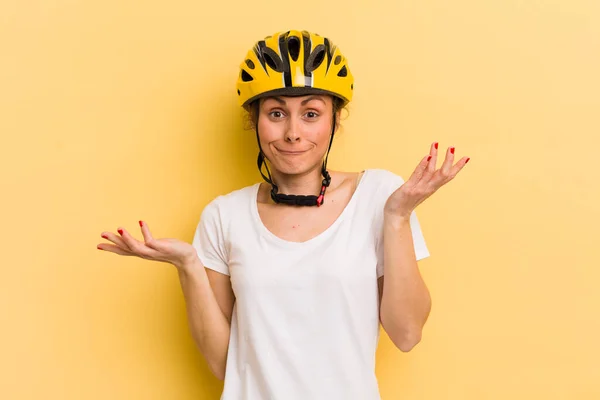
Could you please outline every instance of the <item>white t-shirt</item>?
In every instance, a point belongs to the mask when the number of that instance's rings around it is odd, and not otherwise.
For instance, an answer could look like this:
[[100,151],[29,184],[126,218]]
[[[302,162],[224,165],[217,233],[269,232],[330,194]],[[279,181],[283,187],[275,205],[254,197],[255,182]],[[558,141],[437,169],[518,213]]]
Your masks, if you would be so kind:
[[[264,226],[258,214],[257,199],[259,183],[216,197],[203,211],[192,242],[204,267],[229,275],[236,300],[234,304],[224,386],[221,400],[380,400],[375,371],[375,355],[379,337],[379,303],[377,278],[383,275],[383,209],[388,196],[404,182],[401,177],[385,170],[371,169],[365,171],[351,199],[337,220],[321,234],[305,242],[290,242],[277,237]],[[414,211],[409,220],[417,260],[430,256]]]

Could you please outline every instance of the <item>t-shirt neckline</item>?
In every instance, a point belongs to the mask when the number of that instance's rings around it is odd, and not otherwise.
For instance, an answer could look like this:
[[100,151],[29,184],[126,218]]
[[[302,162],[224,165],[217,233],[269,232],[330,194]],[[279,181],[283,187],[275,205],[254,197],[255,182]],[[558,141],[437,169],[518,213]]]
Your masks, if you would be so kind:
[[261,182],[256,183],[251,191],[251,205],[252,215],[255,225],[263,236],[264,237],[274,242],[287,247],[295,247],[308,246],[323,241],[332,234],[338,225],[342,223],[347,214],[350,213],[355,206],[356,200],[362,187],[364,187],[364,181],[369,173],[369,169],[365,169],[362,176],[349,201],[335,221],[326,229],[312,238],[302,242],[290,241],[282,238],[276,235],[267,228],[262,221],[258,211],[258,194]]

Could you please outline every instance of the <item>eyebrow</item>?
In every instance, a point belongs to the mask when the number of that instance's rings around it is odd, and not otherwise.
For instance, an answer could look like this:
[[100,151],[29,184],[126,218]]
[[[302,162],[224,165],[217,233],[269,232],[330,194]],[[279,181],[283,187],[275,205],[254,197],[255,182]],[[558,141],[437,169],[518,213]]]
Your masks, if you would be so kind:
[[[305,105],[312,100],[319,100],[325,104],[325,101],[319,96],[312,96],[302,101],[301,104],[303,106]],[[275,100],[282,105],[286,105],[286,102],[282,99],[279,97],[275,97],[277,96],[270,98]]]

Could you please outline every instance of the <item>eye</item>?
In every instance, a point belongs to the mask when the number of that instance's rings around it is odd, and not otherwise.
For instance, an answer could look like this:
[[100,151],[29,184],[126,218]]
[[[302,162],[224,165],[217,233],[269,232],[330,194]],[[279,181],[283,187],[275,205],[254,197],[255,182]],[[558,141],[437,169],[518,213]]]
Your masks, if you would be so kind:
[[276,119],[282,118],[283,117],[283,113],[282,112],[278,110],[274,110],[269,113],[269,115]]
[[318,115],[317,113],[313,111],[310,111],[305,114],[309,117],[307,118],[313,119],[319,116]]

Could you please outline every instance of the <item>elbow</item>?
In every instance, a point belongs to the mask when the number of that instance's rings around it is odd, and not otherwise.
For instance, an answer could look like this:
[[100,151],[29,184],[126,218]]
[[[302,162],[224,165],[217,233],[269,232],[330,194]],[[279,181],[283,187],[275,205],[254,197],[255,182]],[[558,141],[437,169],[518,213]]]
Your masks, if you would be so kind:
[[380,314],[380,319],[381,323],[389,338],[396,347],[403,352],[409,352],[421,341],[422,333],[422,329],[417,326],[414,326],[409,329],[402,329],[386,319],[384,314]]
[[400,338],[391,338],[393,343],[397,348],[403,352],[408,352],[412,350],[421,340],[422,335],[419,331],[418,333],[414,333],[407,335],[405,335]]
[[210,365],[210,369],[213,374],[218,380],[223,381],[224,381],[225,377],[225,368],[220,366],[212,365]]
[[220,351],[217,347],[208,343],[197,340],[197,345],[206,362],[206,364],[213,375],[219,380],[223,381],[225,380],[227,360],[228,350],[228,343],[221,343],[224,350]]
[[209,368],[212,373],[218,380],[223,381],[225,380],[226,370],[226,361],[227,355],[225,354],[224,356],[212,358],[206,358],[207,363]]

